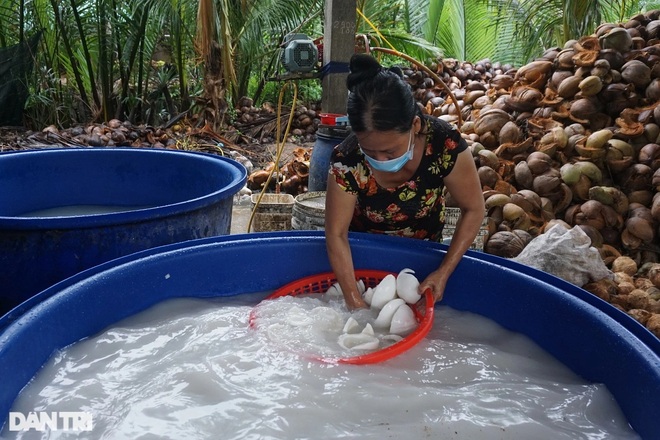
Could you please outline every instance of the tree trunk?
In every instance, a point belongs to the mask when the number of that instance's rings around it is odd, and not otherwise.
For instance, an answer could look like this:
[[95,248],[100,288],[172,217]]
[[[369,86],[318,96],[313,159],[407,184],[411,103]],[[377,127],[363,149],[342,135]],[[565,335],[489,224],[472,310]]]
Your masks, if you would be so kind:
[[217,42],[211,40],[210,47],[206,61],[204,83],[204,96],[206,103],[203,113],[205,122],[216,132],[225,127],[227,122],[226,117],[228,107],[226,99],[226,85],[223,75],[221,49]]
[[[218,41],[218,35],[216,21],[218,14],[214,2],[210,0],[200,0],[197,19],[198,25],[196,41],[196,49],[201,59],[205,61],[205,66],[202,103],[205,108],[200,112],[205,125],[217,132],[226,126],[227,100],[227,79],[224,73],[226,66],[223,65],[223,56],[230,57],[231,53],[223,53],[223,49]],[[225,51],[231,51],[231,45],[223,47]]]

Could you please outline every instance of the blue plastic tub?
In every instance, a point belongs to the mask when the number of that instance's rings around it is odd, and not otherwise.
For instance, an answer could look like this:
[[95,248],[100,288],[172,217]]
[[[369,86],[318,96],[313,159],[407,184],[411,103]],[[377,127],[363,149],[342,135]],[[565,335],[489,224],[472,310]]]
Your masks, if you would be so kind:
[[[103,262],[149,248],[193,239],[230,234],[233,197],[245,184],[248,172],[238,162],[215,155],[171,150],[124,148],[56,148],[4,153],[0,154],[0,280],[0,314],[59,281]],[[43,212],[50,209],[59,209],[74,206],[79,214]],[[101,208],[118,212],[93,211]],[[36,216],[25,217],[36,212]]]
[[335,146],[342,142],[350,133],[350,127],[346,126],[334,126],[320,125],[316,134],[317,138],[311,153],[308,186],[308,191],[325,191],[327,187],[327,181],[332,152]]
[[[16,396],[54,351],[95,333],[124,318],[137,313],[165,299],[183,296],[204,297],[231,296],[256,292],[268,292],[299,278],[330,270],[322,231],[289,231],[227,236],[196,240],[144,251],[97,266],[55,285],[29,300],[26,313],[15,321],[6,316],[0,319],[0,414],[7,414]],[[633,427],[645,439],[660,439],[660,425],[657,421],[657,411],[660,406],[660,340],[627,315],[587,292],[558,278],[528,267],[491,255],[470,251],[461,262],[449,283],[443,304],[483,315],[512,330],[526,335],[585,379],[605,384],[614,396]],[[360,268],[397,271],[404,267],[413,267],[421,278],[437,267],[447,248],[440,244],[367,234],[352,233],[350,239],[356,266]]]

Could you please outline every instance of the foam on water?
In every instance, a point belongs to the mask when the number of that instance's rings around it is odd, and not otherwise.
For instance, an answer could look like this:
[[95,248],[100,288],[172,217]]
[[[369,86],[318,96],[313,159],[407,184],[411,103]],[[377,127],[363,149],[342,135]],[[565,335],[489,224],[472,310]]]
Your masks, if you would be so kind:
[[[426,339],[405,353],[384,363],[361,366],[323,363],[295,354],[305,341],[281,340],[287,347],[272,342],[273,333],[249,327],[248,320],[253,304],[264,295],[218,300],[183,299],[170,300],[123,321],[104,332],[56,353],[19,396],[11,411],[83,411],[93,414],[94,432],[8,432],[6,423],[1,438],[168,439],[285,439],[388,438],[499,439],[638,439],[604,385],[587,383],[522,335],[510,332],[484,317],[443,307],[436,308],[434,327]],[[297,305],[282,303],[281,316]],[[337,330],[331,320],[320,325]]]
[[[285,296],[262,302],[255,308],[253,323],[258,332],[264,333],[270,343],[291,349],[296,353],[318,358],[336,358],[358,356],[375,350],[353,350],[342,347],[338,342],[348,318],[352,317],[357,323],[357,332],[362,331],[367,324],[374,325],[379,311],[362,309],[350,313],[346,308],[342,297],[329,295],[306,295],[297,297]],[[374,335],[379,339],[379,349],[385,348],[395,342],[387,330],[374,326]]]

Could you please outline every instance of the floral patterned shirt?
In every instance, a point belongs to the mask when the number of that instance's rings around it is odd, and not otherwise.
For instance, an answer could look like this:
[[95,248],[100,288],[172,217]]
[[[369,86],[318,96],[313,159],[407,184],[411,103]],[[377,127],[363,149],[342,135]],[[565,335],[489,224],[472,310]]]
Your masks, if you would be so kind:
[[355,135],[351,135],[334,148],[331,158],[330,173],[341,188],[348,193],[358,196],[350,227],[351,231],[379,233],[437,241],[441,241],[445,218],[444,201],[442,194],[444,187],[444,177],[450,173],[456,162],[458,154],[467,148],[467,144],[458,131],[454,129],[446,122],[436,118],[426,116],[426,147],[418,169],[409,180],[394,188],[384,188],[377,183],[359,146]]

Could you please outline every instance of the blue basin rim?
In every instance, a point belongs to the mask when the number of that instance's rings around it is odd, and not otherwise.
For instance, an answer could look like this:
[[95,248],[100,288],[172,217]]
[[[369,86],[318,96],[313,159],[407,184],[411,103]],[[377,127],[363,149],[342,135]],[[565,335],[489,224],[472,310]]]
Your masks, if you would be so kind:
[[[201,239],[149,249],[101,264],[67,279],[38,294],[19,307],[21,313],[10,313],[0,319],[0,377],[4,378],[0,391],[0,414],[7,414],[16,396],[54,351],[100,331],[112,324],[166,299],[185,296],[218,297],[270,291],[299,278],[330,270],[322,231],[288,231],[232,235]],[[556,277],[509,260],[469,250],[450,281],[442,304],[483,315],[512,330],[526,335],[585,379],[607,385],[634,429],[645,439],[660,439],[657,410],[660,406],[660,340],[629,316],[591,294]],[[436,267],[448,248],[441,244],[368,234],[351,233],[350,240],[357,268],[397,271],[410,266],[421,279]]]
[[[0,268],[0,315],[54,284],[82,271],[113,259],[149,248],[206,237],[230,234],[233,199],[247,181],[247,169],[236,161],[215,154],[167,149],[118,147],[61,148],[0,152]],[[76,209],[85,205],[121,210],[116,212],[89,214],[76,214]],[[44,215],[33,217],[25,214],[51,209],[72,207],[72,215]]]
[[[149,175],[141,169],[147,164],[166,167],[177,163],[184,163],[188,173],[195,169],[204,170],[207,176],[212,172],[214,176],[222,175],[224,181],[212,191],[196,194],[192,197],[169,201],[168,195],[164,193],[164,201],[153,206],[127,211],[98,214],[61,217],[25,217],[10,215],[0,210],[0,230],[28,230],[75,229],[135,223],[190,212],[210,205],[220,200],[230,198],[242,188],[247,180],[247,171],[244,166],[232,159],[210,153],[153,148],[94,147],[92,148],[52,148],[4,152],[0,152],[0,170],[5,174],[12,169],[19,173],[32,173],[34,166],[49,167],[55,161],[61,161],[62,166],[71,171],[87,169],[90,173],[87,178],[94,182],[95,190],[100,191],[104,189],[103,183],[97,183],[95,172],[100,173],[99,168],[105,169],[105,174],[98,175],[98,180],[102,180],[102,176],[110,175],[113,179],[117,178],[117,169],[100,167],[103,163],[110,163],[114,166],[125,167],[119,171],[136,173],[127,179],[129,183],[134,183],[131,179]],[[86,191],[77,175],[57,174],[57,180],[45,175],[42,183],[46,185],[68,187],[83,186],[80,192]],[[113,188],[116,182],[108,182],[105,186],[106,195],[96,198],[102,200],[106,197],[117,199],[117,205],[122,205],[121,201],[136,197],[131,193],[141,188],[134,188],[128,192]],[[20,175],[5,178],[26,184],[24,177]],[[156,184],[149,182],[150,186],[143,189],[153,195]],[[127,164],[136,163],[135,170],[126,170]],[[82,200],[85,194],[68,197]],[[164,177],[170,176],[170,172],[166,169],[162,173]],[[79,201],[73,205],[96,204]],[[22,190],[34,193],[34,189],[26,187]],[[149,202],[155,201],[147,196],[141,196]],[[48,207],[37,205],[36,210]],[[34,196],[30,194],[21,200]],[[47,194],[41,197],[47,199]]]

